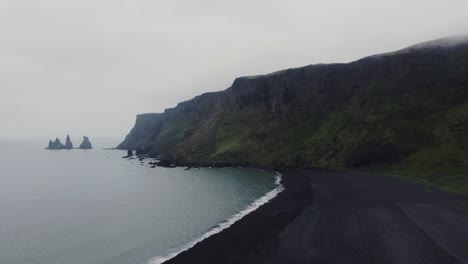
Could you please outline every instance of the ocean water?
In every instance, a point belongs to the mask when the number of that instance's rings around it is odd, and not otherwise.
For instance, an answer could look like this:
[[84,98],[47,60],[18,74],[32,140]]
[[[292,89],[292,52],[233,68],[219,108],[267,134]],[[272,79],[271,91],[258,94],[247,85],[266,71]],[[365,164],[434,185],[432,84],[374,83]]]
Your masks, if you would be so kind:
[[[222,230],[276,195],[281,189],[278,180],[278,175],[260,170],[227,168],[217,169],[150,168],[136,160],[121,159],[125,151],[102,149],[115,146],[119,140],[91,140],[95,148],[91,150],[43,150],[49,140],[0,141],[0,264],[98,264],[102,263],[131,264],[160,263],[209,236]],[[75,145],[79,145],[80,139],[72,139]]]

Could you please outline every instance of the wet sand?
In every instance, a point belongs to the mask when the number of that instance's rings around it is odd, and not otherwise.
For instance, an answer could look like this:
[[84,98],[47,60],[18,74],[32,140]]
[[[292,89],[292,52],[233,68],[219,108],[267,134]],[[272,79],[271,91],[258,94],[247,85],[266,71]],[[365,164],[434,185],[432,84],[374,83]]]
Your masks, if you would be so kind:
[[422,186],[405,182],[395,178],[385,176],[350,173],[330,172],[319,170],[295,170],[282,172],[285,190],[269,202],[237,222],[229,228],[203,241],[165,263],[338,263],[362,264],[369,263],[445,263],[468,263],[468,196],[444,193]]

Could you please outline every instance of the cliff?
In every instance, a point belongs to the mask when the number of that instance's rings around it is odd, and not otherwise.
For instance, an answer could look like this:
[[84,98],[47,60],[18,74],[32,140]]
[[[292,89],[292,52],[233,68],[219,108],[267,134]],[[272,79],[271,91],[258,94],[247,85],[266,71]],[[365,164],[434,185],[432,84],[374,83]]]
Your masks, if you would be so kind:
[[382,164],[399,168],[436,171],[450,168],[464,171],[468,168],[468,76],[468,37],[435,40],[395,52],[371,56],[346,64],[320,64],[285,70],[265,75],[237,78],[229,88],[220,92],[203,94],[158,114],[138,114],[135,126],[118,148],[123,149],[147,149],[152,155],[184,164],[214,164],[253,165],[271,167],[296,166],[305,167],[341,168]]

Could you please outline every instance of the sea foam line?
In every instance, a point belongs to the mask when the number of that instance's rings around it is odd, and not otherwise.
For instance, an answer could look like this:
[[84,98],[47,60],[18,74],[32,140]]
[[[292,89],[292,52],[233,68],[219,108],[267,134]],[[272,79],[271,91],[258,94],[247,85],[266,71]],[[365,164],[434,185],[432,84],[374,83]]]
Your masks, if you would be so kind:
[[276,187],[272,190],[267,193],[263,196],[256,200],[246,208],[207,232],[198,238],[187,244],[181,248],[177,251],[163,256],[157,256],[149,260],[146,264],[160,264],[168,260],[173,258],[179,254],[190,249],[198,243],[213,235],[218,233],[225,229],[229,228],[233,224],[241,219],[245,216],[254,211],[271,200],[285,189],[281,183],[282,178],[280,172],[275,172],[276,175],[275,182]]

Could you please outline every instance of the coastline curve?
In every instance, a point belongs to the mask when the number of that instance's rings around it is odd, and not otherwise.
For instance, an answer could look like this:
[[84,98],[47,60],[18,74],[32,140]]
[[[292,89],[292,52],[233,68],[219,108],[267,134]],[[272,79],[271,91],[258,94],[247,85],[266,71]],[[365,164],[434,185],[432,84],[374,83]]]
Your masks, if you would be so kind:
[[161,264],[192,248],[197,244],[210,237],[228,228],[241,219],[252,212],[256,210],[263,205],[267,203],[274,198],[285,189],[281,182],[282,180],[282,175],[279,171],[275,171],[275,188],[256,200],[244,209],[226,220],[222,222],[215,227],[209,230],[202,235],[196,239],[177,249],[172,252],[162,256],[156,256],[144,263],[147,264]]

